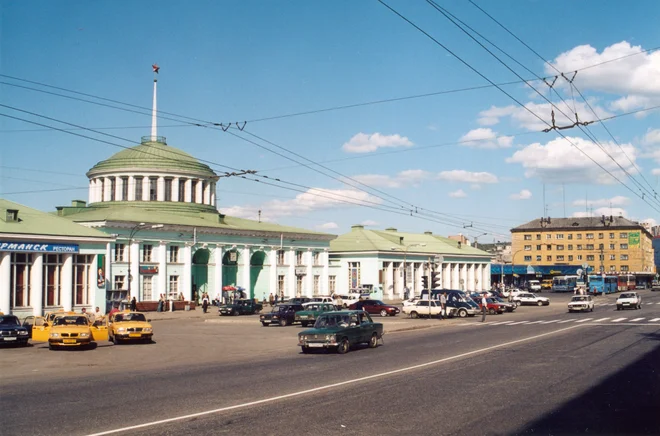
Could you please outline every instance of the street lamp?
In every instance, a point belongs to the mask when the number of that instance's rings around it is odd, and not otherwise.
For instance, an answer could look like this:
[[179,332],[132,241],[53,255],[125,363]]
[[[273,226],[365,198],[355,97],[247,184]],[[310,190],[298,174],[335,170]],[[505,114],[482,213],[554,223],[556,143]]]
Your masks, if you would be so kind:
[[[128,243],[128,298],[130,302],[131,296],[131,285],[132,281],[131,266],[131,259],[132,243],[133,239],[137,233],[141,230],[148,229],[162,228],[163,224],[148,225],[145,223],[139,223],[132,228],[129,234]],[[139,290],[139,282],[138,284],[138,292]]]
[[[422,247],[426,246],[426,243],[415,243],[417,244],[404,245],[405,250],[401,250],[400,248],[396,247],[391,247],[391,250],[396,251],[404,251],[403,268],[403,283],[404,293],[407,288],[407,261],[406,261],[408,249],[412,247]],[[429,300],[430,298],[430,290],[429,292]]]

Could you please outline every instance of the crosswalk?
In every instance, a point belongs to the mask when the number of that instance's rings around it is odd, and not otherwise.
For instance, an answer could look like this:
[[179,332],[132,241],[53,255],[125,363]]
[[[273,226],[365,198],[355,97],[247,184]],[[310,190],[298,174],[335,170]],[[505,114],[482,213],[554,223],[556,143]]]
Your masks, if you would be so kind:
[[628,324],[632,324],[637,325],[641,324],[648,325],[656,325],[660,327],[660,317],[653,318],[649,317],[637,317],[635,318],[621,317],[616,318],[608,317],[602,318],[587,318],[577,319],[579,318],[567,319],[543,320],[530,321],[526,320],[516,321],[512,320],[504,321],[492,321],[482,322],[476,321],[463,323],[458,325],[473,325],[496,326],[509,326],[532,325],[539,325],[556,324],[563,325],[571,323],[582,324],[603,324],[607,323],[623,325]]
[[[605,307],[609,306],[612,307],[616,306],[616,302],[612,302],[602,303],[599,302],[594,304],[597,307]],[[642,305],[643,306],[660,305],[660,302],[644,302],[643,300]]]

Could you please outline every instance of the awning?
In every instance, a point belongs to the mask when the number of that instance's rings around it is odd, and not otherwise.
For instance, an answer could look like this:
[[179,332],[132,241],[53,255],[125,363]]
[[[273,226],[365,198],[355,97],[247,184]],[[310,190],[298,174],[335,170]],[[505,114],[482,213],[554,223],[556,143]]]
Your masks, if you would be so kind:
[[[579,265],[564,265],[542,266],[499,264],[491,264],[491,274],[496,275],[500,274],[509,275],[515,274],[520,276],[537,275],[537,274],[544,275],[560,276],[561,275],[577,275],[577,271],[583,267]],[[590,268],[588,272],[590,273],[594,270]]]

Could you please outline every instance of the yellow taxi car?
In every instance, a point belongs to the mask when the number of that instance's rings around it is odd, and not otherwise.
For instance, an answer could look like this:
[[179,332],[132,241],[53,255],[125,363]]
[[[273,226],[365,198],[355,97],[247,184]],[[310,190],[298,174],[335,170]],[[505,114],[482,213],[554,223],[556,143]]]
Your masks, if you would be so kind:
[[88,347],[94,342],[108,339],[107,326],[102,325],[98,326],[94,326],[90,325],[89,320],[85,315],[71,312],[60,312],[52,316],[42,317],[35,317],[34,324],[32,327],[32,340],[36,342],[48,342],[49,346],[51,350],[61,347]]
[[153,328],[150,322],[143,313],[137,312],[126,311],[116,312],[108,319],[108,339],[116,345],[122,342],[135,340],[147,343],[152,342]]

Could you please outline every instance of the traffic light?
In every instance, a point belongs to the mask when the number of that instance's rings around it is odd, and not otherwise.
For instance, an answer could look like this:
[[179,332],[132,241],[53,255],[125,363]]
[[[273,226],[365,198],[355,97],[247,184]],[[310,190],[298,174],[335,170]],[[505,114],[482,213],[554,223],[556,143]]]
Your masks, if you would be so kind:
[[442,288],[441,272],[432,272],[431,275],[431,283],[432,289],[438,289]]
[[429,285],[428,276],[424,275],[423,277],[422,275],[422,289],[429,289]]

